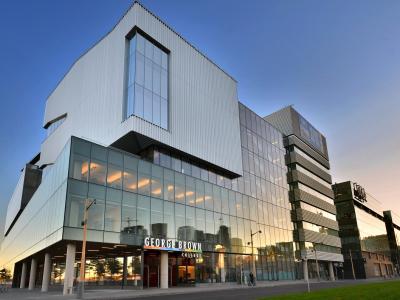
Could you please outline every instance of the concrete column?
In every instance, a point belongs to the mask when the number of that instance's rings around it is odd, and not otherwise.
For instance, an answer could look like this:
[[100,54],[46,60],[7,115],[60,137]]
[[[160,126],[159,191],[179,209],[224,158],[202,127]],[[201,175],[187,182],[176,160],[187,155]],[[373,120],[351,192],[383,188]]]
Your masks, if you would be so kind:
[[35,287],[36,276],[37,266],[37,261],[34,257],[33,259],[32,257],[31,264],[29,279],[29,283],[28,290],[33,290]]
[[308,279],[308,262],[307,260],[303,260],[303,272],[304,280],[307,281]]
[[65,295],[72,294],[73,290],[74,274],[74,268],[75,258],[76,248],[75,244],[68,244],[67,247],[66,263],[65,268],[64,282],[63,293]]
[[329,276],[331,281],[335,281],[335,277],[334,273],[333,262],[329,262],[328,264],[329,270]]
[[225,283],[225,276],[226,276],[224,260],[224,253],[222,252],[220,252],[218,258],[218,262],[220,273],[220,277],[221,283]]
[[122,288],[124,288],[127,284],[127,270],[128,272],[127,267],[127,256],[124,256],[123,261],[123,271]]
[[27,269],[27,264],[28,263],[24,262],[23,261],[21,274],[20,289],[25,288],[26,277]]
[[160,276],[160,288],[163,289],[168,289],[168,252],[164,251],[161,251],[161,255]]
[[42,286],[41,291],[43,292],[47,292],[48,290],[51,272],[51,257],[50,253],[46,253],[45,256],[45,258],[43,272]]

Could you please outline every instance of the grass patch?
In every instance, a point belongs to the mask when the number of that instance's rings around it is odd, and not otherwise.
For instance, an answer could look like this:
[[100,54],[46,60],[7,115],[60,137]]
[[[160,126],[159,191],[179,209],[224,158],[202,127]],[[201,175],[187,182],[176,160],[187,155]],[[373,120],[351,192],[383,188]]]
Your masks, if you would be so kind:
[[319,299],[328,300],[356,300],[360,299],[365,300],[400,300],[400,281],[389,281],[391,282],[386,282],[363,284],[333,288],[316,291],[296,293],[278,296],[266,297],[260,299],[277,300],[321,300]]

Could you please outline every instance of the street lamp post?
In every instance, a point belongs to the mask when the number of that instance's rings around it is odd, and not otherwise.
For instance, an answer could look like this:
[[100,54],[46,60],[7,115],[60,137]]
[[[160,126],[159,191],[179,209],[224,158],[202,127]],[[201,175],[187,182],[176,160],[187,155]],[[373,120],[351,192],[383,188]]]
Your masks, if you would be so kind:
[[[307,290],[309,294],[310,292],[310,288],[309,277],[307,273],[306,279],[307,285]],[[303,264],[304,262],[307,266],[308,265],[308,261],[307,256],[305,256]],[[308,268],[307,271],[308,273]]]
[[320,272],[319,267],[317,254],[317,250],[315,244],[316,243],[312,243],[313,247],[314,255],[315,253],[316,267],[318,279],[319,282],[320,280]]
[[254,281],[255,284],[256,282],[256,271],[254,255],[253,242],[253,236],[257,234],[261,234],[263,232],[260,230],[253,233],[252,230],[250,230],[251,242],[247,244],[249,244],[251,245],[252,255],[252,270]]
[[86,249],[87,232],[88,212],[88,211],[92,205],[96,203],[96,199],[86,199],[85,202],[84,215],[82,223],[83,227],[83,233],[82,248],[81,259],[80,274],[78,286],[78,293],[77,298],[82,300],[84,292],[85,272]]
[[352,256],[352,253],[350,248],[349,251],[350,259],[352,270],[353,279],[356,280],[355,272],[354,267]]

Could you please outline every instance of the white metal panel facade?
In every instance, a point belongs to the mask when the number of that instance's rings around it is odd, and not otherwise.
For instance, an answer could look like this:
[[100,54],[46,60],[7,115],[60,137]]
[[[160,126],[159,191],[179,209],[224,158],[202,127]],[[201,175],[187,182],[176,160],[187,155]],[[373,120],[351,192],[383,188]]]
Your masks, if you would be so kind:
[[5,223],[4,233],[7,232],[7,231],[17,215],[21,207],[22,197],[23,188],[24,184],[25,172],[25,168],[24,168],[21,173],[17,184],[15,188],[11,198],[8,204],[7,211],[7,213]]
[[1,244],[0,253],[0,265],[13,269],[15,263],[25,258],[46,248],[62,239],[62,235],[66,195],[70,148],[70,143],[68,142],[63,149],[56,162],[51,168],[34,194],[9,233],[4,239]]
[[[111,32],[77,61],[47,100],[44,124],[67,112],[66,120],[42,145],[41,164],[52,163],[69,137],[73,135],[107,146],[132,130],[237,174],[242,175],[242,167],[237,90],[237,82],[209,60],[158,19],[136,2]],[[123,122],[126,36],[137,25],[142,30],[170,50],[169,59],[169,130],[167,131],[137,117],[131,117]]]

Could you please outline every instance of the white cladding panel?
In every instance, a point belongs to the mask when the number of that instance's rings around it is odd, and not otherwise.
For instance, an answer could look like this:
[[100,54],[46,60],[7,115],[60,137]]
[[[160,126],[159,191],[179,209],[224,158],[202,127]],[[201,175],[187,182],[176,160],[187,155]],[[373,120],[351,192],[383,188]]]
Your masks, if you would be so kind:
[[31,255],[40,251],[62,239],[62,233],[67,186],[67,180],[69,163],[70,143],[68,142],[46,176],[43,177],[40,185],[21,214],[8,234],[1,243],[0,254],[0,266],[5,266],[12,269],[15,263]]
[[[135,3],[113,30],[76,62],[48,99],[44,124],[67,112],[66,120],[42,145],[41,164],[52,163],[69,137],[73,135],[107,146],[131,131],[137,132],[238,174],[242,175],[242,167],[237,88],[236,82],[219,68],[139,4]],[[126,36],[136,25],[171,51],[169,55],[169,130],[167,131],[137,117],[132,117],[123,122],[124,85]]]
[[25,175],[25,168],[24,168],[21,173],[17,184],[15,188],[11,198],[8,204],[7,213],[5,222],[5,226],[4,233],[8,230],[9,226],[11,225],[19,211],[21,207],[22,195],[24,183]]

